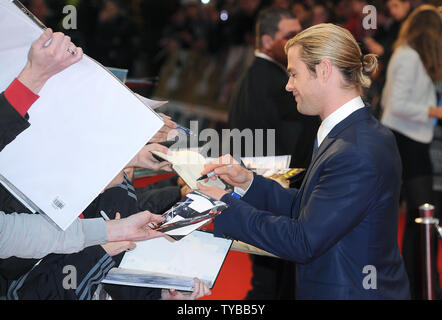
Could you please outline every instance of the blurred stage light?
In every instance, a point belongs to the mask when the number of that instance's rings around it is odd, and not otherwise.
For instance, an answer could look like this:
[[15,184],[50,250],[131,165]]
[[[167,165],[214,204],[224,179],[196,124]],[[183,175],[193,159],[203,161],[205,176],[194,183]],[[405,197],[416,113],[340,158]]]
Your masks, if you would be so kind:
[[226,10],[222,10],[220,13],[220,19],[223,21],[227,21],[229,17],[228,12]]

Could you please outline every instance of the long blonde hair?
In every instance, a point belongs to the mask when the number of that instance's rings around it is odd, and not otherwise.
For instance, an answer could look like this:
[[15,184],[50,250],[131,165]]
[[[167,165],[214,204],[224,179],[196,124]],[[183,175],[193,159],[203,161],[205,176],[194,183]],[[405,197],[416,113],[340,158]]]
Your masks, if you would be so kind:
[[436,7],[429,5],[421,5],[413,11],[407,19],[403,23],[399,32],[399,36],[394,45],[394,50],[401,46],[407,44],[417,52],[430,78],[435,82],[442,80],[442,16]]
[[368,54],[363,56],[360,48],[356,41],[349,31],[336,25],[328,23],[321,23],[313,26],[303,31],[287,42],[285,48],[286,54],[291,47],[296,45],[300,47],[300,57],[310,71],[315,74],[317,65],[325,58],[329,59],[333,65],[339,69],[343,76],[345,87],[357,88],[361,93],[363,87],[369,87],[371,83],[369,74],[376,71],[377,67],[377,56],[373,54]]

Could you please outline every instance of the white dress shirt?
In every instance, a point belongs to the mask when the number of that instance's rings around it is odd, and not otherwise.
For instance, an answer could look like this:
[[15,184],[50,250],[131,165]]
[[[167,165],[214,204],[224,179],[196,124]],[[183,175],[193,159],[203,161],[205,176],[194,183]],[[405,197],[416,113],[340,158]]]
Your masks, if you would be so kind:
[[319,147],[325,138],[336,125],[346,118],[355,111],[365,106],[364,102],[360,96],[354,98],[343,105],[336,110],[325,119],[322,122],[319,128],[317,133],[317,137],[318,147]]

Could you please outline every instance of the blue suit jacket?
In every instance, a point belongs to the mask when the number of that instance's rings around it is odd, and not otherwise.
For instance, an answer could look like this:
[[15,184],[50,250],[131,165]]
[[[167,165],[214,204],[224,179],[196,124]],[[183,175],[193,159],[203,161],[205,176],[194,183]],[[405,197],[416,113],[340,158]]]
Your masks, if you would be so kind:
[[408,279],[398,245],[398,211],[401,175],[401,163],[394,137],[390,131],[384,127],[371,115],[369,108],[365,107],[354,112],[337,125],[333,129],[321,144],[308,169],[300,190],[282,188],[278,183],[256,175],[250,188],[242,200],[226,195],[221,199],[231,206],[215,219],[215,235],[236,239],[249,243],[279,256],[297,263],[296,295],[298,299],[409,299]]

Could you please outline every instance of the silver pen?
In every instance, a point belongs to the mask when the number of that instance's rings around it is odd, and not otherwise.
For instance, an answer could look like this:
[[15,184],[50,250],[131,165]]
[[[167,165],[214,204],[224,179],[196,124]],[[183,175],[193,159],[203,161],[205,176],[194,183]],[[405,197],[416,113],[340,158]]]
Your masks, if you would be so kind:
[[107,215],[102,209],[100,212],[100,213],[103,218],[103,219],[107,221],[107,220],[111,220],[110,219]]

